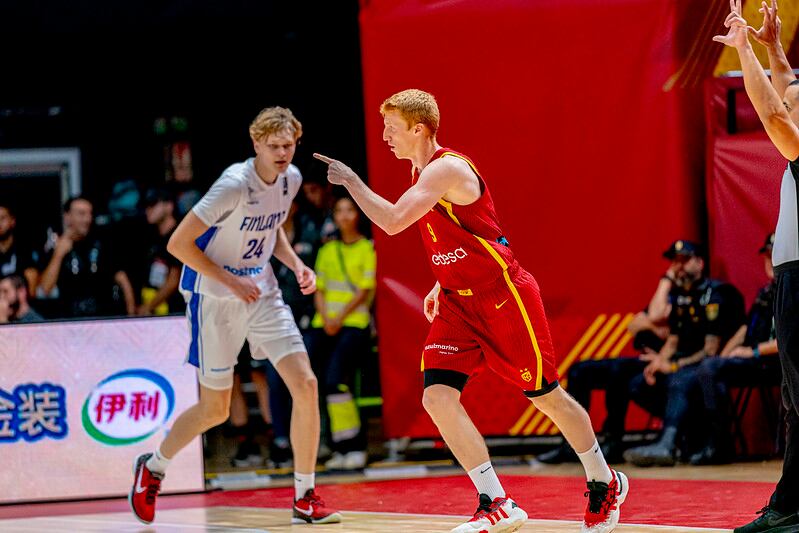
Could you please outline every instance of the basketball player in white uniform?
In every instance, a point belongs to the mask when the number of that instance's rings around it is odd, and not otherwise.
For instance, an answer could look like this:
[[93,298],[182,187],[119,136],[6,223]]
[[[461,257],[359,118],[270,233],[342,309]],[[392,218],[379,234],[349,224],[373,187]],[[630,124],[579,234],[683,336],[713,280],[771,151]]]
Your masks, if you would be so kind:
[[187,302],[191,339],[187,361],[196,367],[200,386],[200,401],[178,417],[164,440],[153,452],[139,455],[134,462],[134,482],[129,499],[133,512],[141,522],[150,523],[154,520],[156,496],[170,460],[195,437],[228,419],[234,366],[245,339],[249,342],[253,358],[270,360],[287,385],[293,400],[291,433],[295,470],[295,500],[292,523],[331,523],[340,521],[340,514],[326,507],[314,490],[314,476],[320,429],[316,378],[312,371],[304,343],[288,306],[284,303],[269,261],[272,255],[294,271],[303,295],[315,292],[315,273],[294,253],[282,227],[302,180],[301,172],[291,163],[301,132],[301,124],[288,109],[273,107],[262,110],[249,128],[256,156],[228,168],[178,226],[168,244],[168,250],[184,263],[180,287]]

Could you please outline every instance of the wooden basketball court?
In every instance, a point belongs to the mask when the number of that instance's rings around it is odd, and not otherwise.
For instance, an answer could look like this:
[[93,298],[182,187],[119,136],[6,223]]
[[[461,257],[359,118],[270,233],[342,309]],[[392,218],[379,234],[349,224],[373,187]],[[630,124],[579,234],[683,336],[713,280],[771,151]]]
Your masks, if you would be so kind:
[[[129,513],[119,513],[27,518],[0,521],[0,531],[11,533],[67,531],[72,532],[157,532],[172,533],[198,531],[248,533],[269,533],[309,531],[316,533],[369,532],[394,532],[439,533],[448,531],[463,521],[457,517],[437,515],[419,515],[384,513],[345,512],[345,521],[339,524],[307,526],[289,524],[290,514],[286,509],[261,509],[242,507],[216,507],[212,508],[194,508],[159,511],[157,522],[150,526],[145,526],[135,521]],[[519,531],[543,533],[573,533],[579,531],[581,525],[577,522],[550,520],[531,520]],[[729,530],[715,529],[636,525],[625,524],[615,530],[620,533],[646,532],[669,533],[687,533],[691,532],[718,533]]]
[[[274,488],[236,491],[230,490],[188,495],[161,495],[155,523],[145,526],[134,519],[124,499],[0,506],[0,533],[67,532],[231,532],[382,532],[446,533],[466,519],[474,509],[473,487],[456,468],[429,471],[425,476],[412,479],[367,480],[364,476],[329,476],[319,488],[326,501],[340,509],[344,517],[344,523],[325,525],[290,525],[293,493],[290,479],[275,480]],[[732,527],[748,522],[767,499],[780,473],[780,461],[747,463],[717,467],[687,467],[638,469],[627,465],[622,467],[631,479],[631,493],[622,508],[621,523],[615,531],[619,533],[729,532]],[[500,475],[506,488],[531,516],[521,532],[553,533],[578,532],[585,501],[582,497],[585,484],[579,465],[546,466],[534,463],[528,466],[500,467]]]

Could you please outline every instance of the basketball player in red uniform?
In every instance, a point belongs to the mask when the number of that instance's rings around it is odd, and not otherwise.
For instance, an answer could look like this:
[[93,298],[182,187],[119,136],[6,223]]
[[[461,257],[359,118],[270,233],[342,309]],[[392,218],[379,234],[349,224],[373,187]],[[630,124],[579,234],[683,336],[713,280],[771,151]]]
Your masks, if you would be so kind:
[[440,146],[435,139],[440,119],[437,103],[431,94],[412,88],[389,97],[380,108],[384,121],[383,137],[398,159],[409,159],[413,165],[413,185],[394,204],[374,193],[346,164],[318,154],[314,156],[328,164],[328,181],[345,186],[367,216],[391,236],[417,222],[437,283],[424,300],[424,313],[432,325],[423,353],[424,386],[423,404],[450,448],[475,485],[480,503],[472,519],[454,529],[452,533],[481,532],[495,533],[517,531],[528,516],[505,492],[491,464],[486,444],[461,404],[460,395],[470,375],[483,364],[520,389],[538,409],[550,417],[579,456],[586,472],[589,498],[582,528],[583,533],[608,533],[614,529],[619,520],[619,509],[629,490],[626,476],[608,467],[595,438],[587,412],[559,386],[552,343],[537,283],[518,263],[499,225],[487,183],[467,156]]

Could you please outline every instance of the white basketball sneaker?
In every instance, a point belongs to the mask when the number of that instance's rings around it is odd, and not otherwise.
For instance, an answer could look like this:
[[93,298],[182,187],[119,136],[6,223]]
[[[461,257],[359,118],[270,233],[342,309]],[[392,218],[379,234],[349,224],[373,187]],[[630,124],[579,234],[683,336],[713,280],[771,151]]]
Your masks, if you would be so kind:
[[492,501],[487,494],[479,494],[479,505],[472,519],[451,530],[451,533],[510,533],[519,530],[525,523],[528,517],[527,513],[516,504],[508,495],[496,498]]

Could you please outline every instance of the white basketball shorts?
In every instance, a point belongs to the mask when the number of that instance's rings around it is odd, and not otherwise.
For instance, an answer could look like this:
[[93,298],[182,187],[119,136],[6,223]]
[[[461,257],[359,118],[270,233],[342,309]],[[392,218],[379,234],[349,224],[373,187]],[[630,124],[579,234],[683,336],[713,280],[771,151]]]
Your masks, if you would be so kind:
[[200,383],[206,387],[217,390],[231,389],[233,382],[233,370],[245,339],[249,342],[253,359],[269,359],[274,366],[284,357],[293,353],[308,353],[289,307],[284,302],[279,291],[274,291],[249,304],[237,299],[221,299],[196,293],[183,293],[187,303],[187,315],[191,336],[191,342],[186,361],[196,367]]

